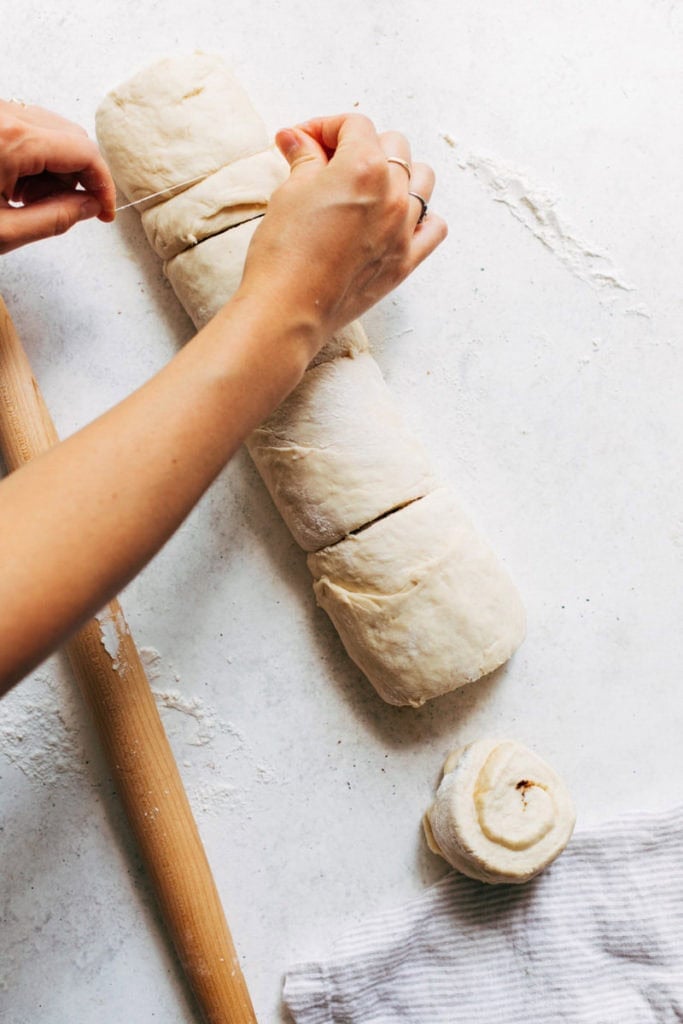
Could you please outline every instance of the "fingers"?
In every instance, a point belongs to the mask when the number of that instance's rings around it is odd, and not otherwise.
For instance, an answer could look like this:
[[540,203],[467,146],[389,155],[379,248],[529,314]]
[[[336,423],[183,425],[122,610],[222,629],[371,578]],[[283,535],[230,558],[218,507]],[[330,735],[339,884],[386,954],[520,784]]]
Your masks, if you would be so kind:
[[310,164],[319,168],[326,165],[328,161],[327,153],[317,140],[299,128],[283,129],[275,136],[275,141],[282,154],[288,162],[292,172],[305,164]]
[[[393,188],[417,192],[428,205],[434,186],[434,172],[425,164],[412,165],[410,144],[404,135],[393,130],[378,134],[372,122],[362,114],[342,114],[325,118],[315,118],[295,128],[282,131],[276,137],[276,142],[293,169],[305,163],[320,167],[333,158],[338,163],[352,153],[356,162],[362,153],[379,156],[388,164],[388,178]],[[409,204],[414,227],[422,215],[424,208],[418,199],[411,197]]]
[[431,212],[417,227],[423,203],[408,193],[420,195],[426,204],[431,203],[435,174],[426,163],[413,163],[408,139],[399,132],[378,133],[370,120],[360,114],[344,114],[328,118],[316,118],[278,133],[275,141],[292,169],[288,180],[272,195],[267,214],[250,247],[243,284],[246,289],[259,287],[265,279],[271,292],[279,288],[285,304],[307,311],[311,323],[327,335],[364,312],[406,278],[447,235],[444,221]]
[[12,201],[26,205],[32,204],[38,200],[62,192],[74,191],[78,182],[73,175],[54,175],[47,172],[43,174],[19,179],[11,196]]
[[101,213],[101,207],[95,198],[83,192],[68,192],[42,199],[28,206],[17,208],[8,206],[0,207],[0,255],[8,252],[30,242],[64,233],[78,221],[97,216]]
[[[435,183],[435,176],[431,167],[426,164],[419,163],[414,165],[408,188],[409,192],[411,216],[411,222],[414,227],[421,227],[427,214],[425,214],[425,207],[429,206]],[[424,201],[424,206],[420,200],[418,196]]]
[[412,174],[412,165],[410,144],[405,136],[398,132],[390,131],[379,134],[379,142],[389,166],[389,172],[398,186],[405,186],[410,179]]
[[408,228],[412,230],[423,225],[426,215],[425,211],[431,199],[435,183],[435,176],[431,167],[423,163],[412,163],[410,145],[405,136],[398,132],[390,131],[379,134],[379,142],[388,162],[391,176],[396,186],[406,190],[409,196]]
[[439,216],[430,211],[427,217],[415,230],[410,245],[410,272],[414,269],[444,241],[448,234],[448,228],[446,222]]
[[43,170],[49,173],[59,175],[73,175],[80,185],[98,201],[100,208],[99,219],[106,221],[114,220],[115,213],[115,188],[112,176],[96,145],[88,137],[70,133],[62,133],[47,129],[36,129],[36,137],[32,141],[33,153],[40,152],[44,160]]
[[14,103],[0,102],[0,191],[5,198],[32,204],[48,191],[52,192],[70,189],[74,192],[79,185],[98,202],[100,220],[111,221],[115,215],[115,186],[108,168],[97,147],[79,127],[40,108],[22,107]]
[[82,127],[67,119],[53,112],[32,104],[26,104],[16,100],[10,101],[0,100],[0,112],[4,113],[38,127],[53,129],[83,136],[88,135]]
[[293,128],[283,130],[276,135],[276,143],[293,170],[306,163],[321,168],[334,158],[337,165],[347,157],[352,157],[356,162],[360,156],[381,157],[382,153],[377,133],[371,121],[362,114],[342,114],[329,117],[313,119]]
[[371,120],[363,115],[355,113],[346,113],[328,117],[316,118],[301,124],[299,128],[317,141],[330,158],[336,154],[342,155],[361,146],[367,147],[374,153],[380,154],[379,138]]
[[420,195],[429,203],[431,199],[435,183],[435,175],[433,170],[429,165],[422,163],[414,163],[412,173],[409,185],[409,191],[415,192]]
[[[422,202],[414,196],[410,196],[409,212],[409,225],[412,232],[409,249],[409,256],[411,263],[411,270],[417,266],[443,242],[448,233],[446,222],[430,209],[424,218]],[[414,163],[408,191],[421,197],[429,207],[435,184],[435,173],[429,165],[422,163]]]

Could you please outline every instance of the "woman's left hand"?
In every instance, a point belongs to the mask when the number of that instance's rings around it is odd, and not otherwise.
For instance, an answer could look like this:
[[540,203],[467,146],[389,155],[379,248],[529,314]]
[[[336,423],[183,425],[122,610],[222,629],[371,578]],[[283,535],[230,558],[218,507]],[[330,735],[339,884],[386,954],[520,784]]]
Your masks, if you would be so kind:
[[110,172],[96,145],[79,126],[51,112],[38,107],[0,100],[0,255],[29,242],[63,233],[80,220],[96,217],[105,222],[113,221],[115,214],[115,186]]

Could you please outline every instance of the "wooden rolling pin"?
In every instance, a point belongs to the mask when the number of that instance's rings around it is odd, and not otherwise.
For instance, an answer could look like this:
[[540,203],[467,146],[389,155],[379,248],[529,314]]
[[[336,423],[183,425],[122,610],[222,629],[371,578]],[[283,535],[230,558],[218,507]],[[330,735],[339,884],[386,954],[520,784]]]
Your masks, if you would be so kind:
[[[113,601],[66,644],[66,651],[95,722],[118,791],[151,878],[170,935],[200,1009],[209,1024],[254,1024],[256,1019],[201,839],[142,664],[118,601]],[[56,431],[6,307],[0,297],[0,448],[8,471],[15,470],[59,441]]]

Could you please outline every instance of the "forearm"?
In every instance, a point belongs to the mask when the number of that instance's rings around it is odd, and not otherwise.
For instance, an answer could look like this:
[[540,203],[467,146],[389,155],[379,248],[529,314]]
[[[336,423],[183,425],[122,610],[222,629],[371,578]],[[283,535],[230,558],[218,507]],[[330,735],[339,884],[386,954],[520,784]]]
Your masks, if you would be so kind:
[[126,584],[168,539],[245,437],[296,385],[318,343],[313,325],[265,313],[251,298],[239,295],[157,375],[112,410],[0,484],[0,692],[19,679]]
[[[279,134],[278,142],[290,166],[290,177],[275,193],[251,242],[238,295],[153,380],[100,419],[0,484],[0,693],[28,671],[122,588],[167,540],[247,434],[296,386],[308,363],[326,338],[367,310],[406,277],[446,237],[445,223],[435,215],[423,220],[435,177],[427,165],[411,164],[408,141],[395,132],[378,135],[368,119],[354,114],[319,120]],[[13,145],[0,151],[0,253],[73,224],[86,188],[100,207],[100,220],[113,219],[114,185],[101,156],[79,129],[36,107],[0,122],[0,136]]]

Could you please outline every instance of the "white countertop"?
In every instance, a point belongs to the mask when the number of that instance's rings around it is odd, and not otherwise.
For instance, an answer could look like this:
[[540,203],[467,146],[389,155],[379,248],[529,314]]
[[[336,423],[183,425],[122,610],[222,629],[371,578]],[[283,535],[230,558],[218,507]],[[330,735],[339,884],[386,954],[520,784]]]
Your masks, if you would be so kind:
[[[528,638],[510,664],[489,678],[417,710],[386,707],[347,658],[327,618],[314,605],[308,570],[246,455],[236,457],[173,540],[121,597],[129,623],[146,661],[193,805],[261,1022],[278,1024],[281,974],[297,961],[322,955],[334,935],[369,912],[411,898],[447,869],[426,850],[419,823],[449,749],[491,732],[531,745],[565,777],[577,803],[580,827],[635,809],[662,809],[681,801],[683,558],[682,406],[683,356],[683,4],[674,0],[557,0],[553,3],[351,0],[335,2],[72,3],[54,16],[35,0],[4,10],[0,94],[43,103],[93,130],[94,109],[106,90],[158,56],[200,48],[226,56],[272,130],[315,114],[358,108],[382,127],[404,130],[438,176],[433,206],[450,221],[448,242],[401,289],[364,319],[378,360],[408,419],[510,569],[529,610]],[[74,683],[57,655],[0,703],[0,1017],[9,1024],[197,1022]],[[165,362],[192,331],[144,238],[135,211],[125,211],[112,227],[90,222],[67,235],[1,258],[0,285],[60,431],[65,436],[128,393]]]

